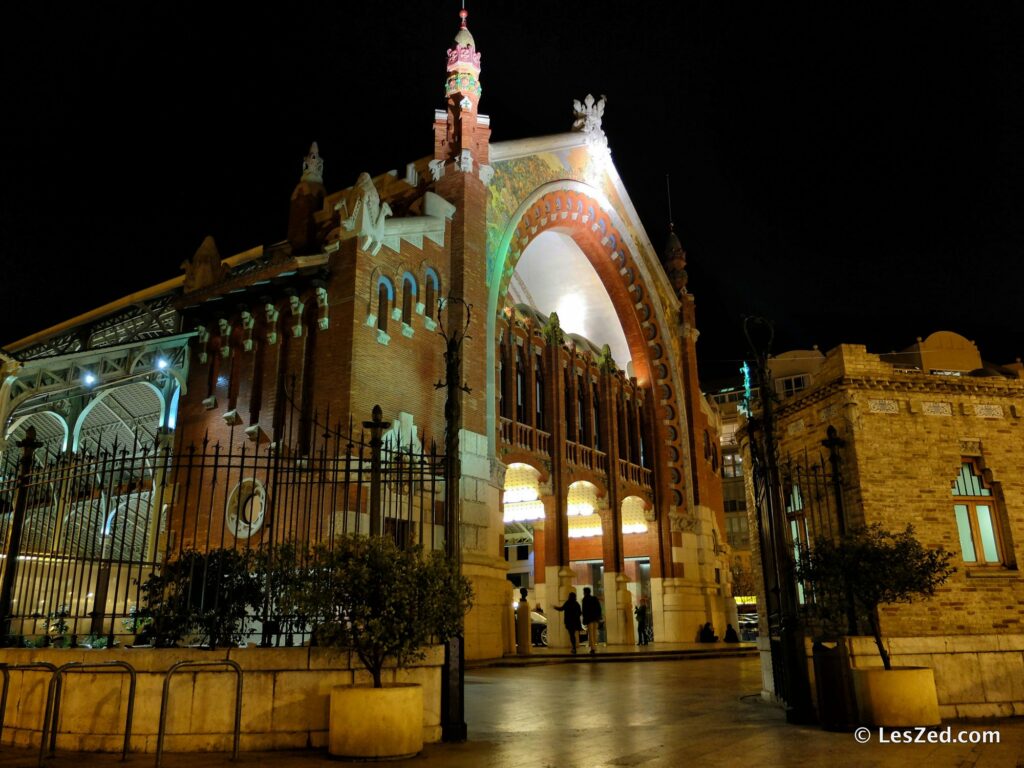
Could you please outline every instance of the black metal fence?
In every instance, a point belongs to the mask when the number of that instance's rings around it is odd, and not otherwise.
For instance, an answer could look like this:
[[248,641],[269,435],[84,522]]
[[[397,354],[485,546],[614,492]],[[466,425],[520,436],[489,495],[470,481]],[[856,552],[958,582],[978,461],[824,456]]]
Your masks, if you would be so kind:
[[[774,689],[783,700],[790,701],[795,687],[793,667],[799,661],[786,658],[787,649],[783,640],[785,631],[798,636],[800,646],[804,637],[817,634],[818,612],[808,609],[816,598],[795,578],[795,565],[817,537],[837,538],[845,534],[848,525],[847,511],[850,507],[842,476],[842,441],[838,439],[834,428],[830,427],[818,451],[805,450],[770,462],[764,439],[751,440],[753,490],[766,602],[764,609],[773,661],[772,666]],[[784,595],[789,589],[795,592],[795,612],[786,614]],[[755,421],[755,430],[762,425]]]
[[[265,550],[289,541],[303,546],[330,542],[342,532],[390,534],[400,546],[445,547],[445,456],[432,444],[425,449],[411,430],[383,422],[377,409],[373,421],[357,434],[353,424],[328,427],[309,417],[293,436],[259,446],[242,441],[239,428],[228,446],[209,443],[173,448],[169,437],[150,446],[131,445],[100,453],[54,454],[38,449],[31,429],[23,442],[0,455],[0,614],[8,637],[17,642],[110,643],[134,636],[143,604],[143,585],[152,573],[191,550]],[[260,615],[262,623],[279,623],[283,617]]]

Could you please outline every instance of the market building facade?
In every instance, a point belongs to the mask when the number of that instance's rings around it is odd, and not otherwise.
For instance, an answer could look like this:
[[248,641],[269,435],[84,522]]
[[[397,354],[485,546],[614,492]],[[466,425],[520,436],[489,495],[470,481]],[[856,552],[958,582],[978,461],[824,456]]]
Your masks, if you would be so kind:
[[[286,240],[223,258],[208,237],[178,277],[8,346],[0,410],[7,459],[30,427],[50,454],[174,442],[179,455],[190,446],[217,446],[228,454],[272,455],[303,471],[335,423],[355,432],[378,404],[385,419],[376,426],[385,445],[419,451],[445,438],[445,394],[434,386],[446,377],[444,334],[461,334],[461,401],[458,408],[462,566],[476,592],[466,631],[469,657],[494,657],[506,650],[510,568],[542,606],[557,603],[586,583],[604,600],[608,642],[634,642],[633,606],[641,594],[652,602],[655,639],[689,642],[706,620],[721,628],[732,618],[719,463],[718,415],[701,394],[697,377],[695,301],[687,286],[684,251],[673,233],[663,254],[654,249],[615,169],[601,124],[605,99],[576,102],[574,131],[550,136],[492,143],[489,116],[479,113],[481,60],[464,13],[446,62],[445,103],[434,115],[434,151],[394,173],[360,175],[350,187],[329,192],[324,184],[324,162],[313,144],[291,197]],[[184,490],[173,497],[181,513],[153,500],[78,513],[102,517],[96,536],[110,535],[117,514],[135,516],[137,546],[155,560],[186,547],[256,546],[283,524],[272,482],[238,468],[207,478],[202,505]],[[312,541],[361,525],[367,499],[357,493],[316,495],[308,481],[289,503],[306,512],[287,534]],[[436,546],[443,503],[434,497],[415,501],[416,514],[383,527],[407,540]],[[70,611],[88,615],[97,609],[84,597]]]

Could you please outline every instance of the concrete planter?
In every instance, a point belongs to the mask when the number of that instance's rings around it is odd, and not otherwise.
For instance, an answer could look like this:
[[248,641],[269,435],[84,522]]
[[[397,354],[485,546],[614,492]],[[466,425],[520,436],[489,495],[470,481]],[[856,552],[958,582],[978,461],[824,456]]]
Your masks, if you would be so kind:
[[852,670],[859,719],[862,723],[887,727],[910,726],[931,726],[941,724],[933,669],[925,667],[895,667],[889,671],[882,668],[864,668]]
[[423,718],[424,700],[422,687],[417,684],[397,684],[378,689],[368,686],[334,686],[331,691],[329,729],[329,751],[332,756],[359,759],[388,759],[412,757],[423,749]]

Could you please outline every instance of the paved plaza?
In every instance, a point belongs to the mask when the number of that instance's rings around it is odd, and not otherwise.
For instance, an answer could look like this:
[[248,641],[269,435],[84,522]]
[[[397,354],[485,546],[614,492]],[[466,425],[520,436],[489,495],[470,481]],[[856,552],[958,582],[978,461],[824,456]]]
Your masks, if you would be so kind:
[[[870,743],[858,744],[854,735],[785,724],[782,712],[759,701],[760,671],[755,656],[697,658],[616,663],[553,663],[525,666],[499,666],[471,669],[467,674],[467,719],[471,739],[466,743],[429,745],[418,758],[388,763],[396,768],[652,768],[752,766],[793,766],[798,768],[850,766],[959,766],[977,768],[1024,766],[1024,719],[950,724],[954,738],[961,729],[977,739],[982,731],[998,731],[1000,744],[880,743],[877,728],[870,731]],[[168,754],[163,761],[166,768],[272,766],[276,768],[317,768],[339,765],[321,752],[244,753],[238,763],[231,763],[225,755]],[[46,763],[53,768],[74,768],[85,765],[120,765],[116,755],[60,755]],[[0,756],[0,767],[35,765],[35,755],[6,749]],[[153,754],[130,756],[127,766],[152,766]]]

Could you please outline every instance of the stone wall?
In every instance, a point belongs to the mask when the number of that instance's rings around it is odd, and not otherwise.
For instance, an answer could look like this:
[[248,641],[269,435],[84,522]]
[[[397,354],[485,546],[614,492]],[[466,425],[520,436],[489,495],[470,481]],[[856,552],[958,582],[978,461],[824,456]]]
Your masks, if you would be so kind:
[[[881,608],[882,633],[897,636],[935,636],[981,634],[1019,634],[1024,628],[1024,583],[1018,566],[1024,555],[1024,380],[997,377],[944,376],[902,371],[856,346],[842,346],[830,352],[819,377],[820,384],[780,407],[778,429],[781,455],[819,450],[829,424],[847,444],[842,450],[844,493],[850,523],[878,523],[892,531],[913,524],[917,538],[927,547],[941,546],[954,553],[957,570],[931,600]],[[951,492],[963,460],[977,460],[1002,492],[993,496],[993,505],[998,513],[1003,564],[976,564],[963,561]]]
[[[1024,583],[1019,568],[1024,552],[1024,380],[1001,376],[939,375],[897,367],[855,345],[844,345],[829,352],[811,387],[780,405],[777,431],[781,455],[820,454],[828,426],[834,426],[846,445],[841,449],[844,498],[849,524],[877,523],[894,532],[912,523],[917,537],[926,547],[942,547],[954,553],[956,571],[931,599],[880,608],[881,629],[897,665],[934,667],[943,717],[1024,715]],[[996,490],[990,498],[998,518],[1002,563],[983,564],[964,561],[950,490],[964,460],[976,462]],[[873,666],[882,663],[870,638],[852,638],[853,666]]]
[[[893,637],[884,639],[894,666],[926,666],[934,670],[941,714],[943,718],[966,718],[1024,716],[1024,634],[1005,635],[976,635],[941,637]],[[882,663],[873,639],[869,637],[846,638],[848,652],[854,668],[879,667]]]
[[[253,648],[210,651],[194,649],[112,649],[108,650],[8,649],[0,650],[0,662],[12,665],[44,660],[59,666],[71,662],[96,663],[115,660],[129,662],[138,673],[131,746],[133,752],[155,752],[163,683],[167,670],[179,660],[204,661],[232,659],[243,669],[243,692],[240,747],[242,751],[313,748],[327,746],[330,689],[336,685],[373,684],[369,673],[347,652],[319,648],[299,647],[295,648]],[[176,672],[170,685],[165,752],[231,751],[232,744],[235,676],[227,667]],[[58,728],[57,750],[118,752],[122,748],[130,678],[124,674],[85,671],[66,674]],[[12,670],[2,744],[25,747],[38,745],[50,673]],[[386,668],[383,682],[415,682],[424,686],[424,741],[437,742],[440,738],[440,667],[443,662],[443,648],[431,647],[425,659],[406,669]]]

